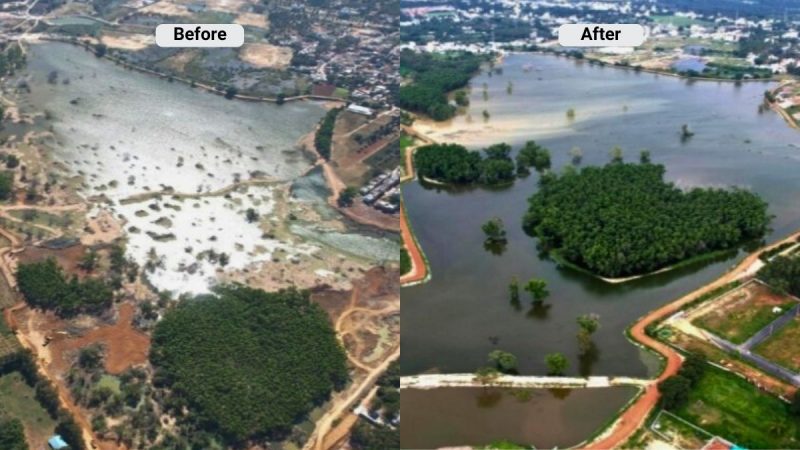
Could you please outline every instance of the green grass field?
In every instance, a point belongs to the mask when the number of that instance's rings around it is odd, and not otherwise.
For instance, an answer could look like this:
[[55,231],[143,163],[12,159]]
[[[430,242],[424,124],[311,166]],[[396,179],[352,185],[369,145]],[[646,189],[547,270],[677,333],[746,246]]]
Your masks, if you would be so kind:
[[770,337],[762,342],[753,349],[754,352],[784,367],[800,373],[800,319],[796,318]]
[[723,437],[744,448],[799,448],[800,422],[789,414],[788,404],[777,398],[763,392],[751,384],[734,374],[709,366],[695,388],[691,392],[687,404],[677,411],[677,415],[709,432]]
[[31,435],[35,442],[44,443],[48,437],[52,435],[56,424],[46,411],[35,399],[35,394],[33,389],[25,383],[19,372],[13,372],[0,377],[0,408],[11,416],[21,420],[25,428]]
[[772,311],[774,307],[778,307],[784,312],[797,303],[795,301],[771,292],[769,288],[762,285],[751,284],[727,295],[740,296],[749,295],[749,298],[737,297],[731,301],[723,299],[720,307],[713,310],[692,321],[694,325],[707,330],[733,343],[741,344],[781,315]]

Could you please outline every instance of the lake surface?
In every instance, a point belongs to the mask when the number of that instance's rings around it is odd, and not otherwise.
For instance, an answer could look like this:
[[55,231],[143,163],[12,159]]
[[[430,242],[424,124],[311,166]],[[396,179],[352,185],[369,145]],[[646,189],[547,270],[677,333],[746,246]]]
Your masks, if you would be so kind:
[[[148,261],[153,248],[161,263],[147,277],[156,287],[176,293],[205,291],[216,282],[220,265],[205,256],[212,251],[230,256],[225,270],[245,269],[270,270],[269,264],[304,258],[314,259],[323,247],[371,261],[396,260],[399,250],[397,239],[385,234],[368,233],[356,227],[337,228],[333,232],[320,222],[293,221],[296,232],[289,238],[275,239],[266,234],[259,223],[247,223],[245,212],[250,207],[264,219],[289,220],[276,214],[276,186],[294,181],[305,187],[305,197],[315,199],[315,208],[324,220],[342,217],[323,199],[328,191],[318,170],[303,176],[313,166],[298,145],[299,138],[312,131],[326,111],[316,102],[291,102],[280,106],[231,100],[180,84],[124,69],[81,48],[61,43],[31,45],[25,78],[32,91],[19,100],[23,111],[46,112],[37,122],[34,128],[51,130],[54,137],[47,142],[53,159],[63,164],[69,174],[83,176],[80,191],[85,197],[102,195],[109,200],[107,207],[126,224],[128,254],[143,266]],[[182,194],[208,194],[256,176],[276,182],[272,185],[243,187],[230,194],[180,200],[172,197],[131,203],[120,201],[132,196],[171,188]],[[24,131],[10,127],[5,133]]]
[[503,439],[524,445],[533,445],[537,448],[565,448],[576,445],[597,430],[635,394],[636,387],[614,387],[571,390],[473,388],[407,389],[402,391],[401,413],[403,420],[401,431],[401,448],[422,449],[461,445],[486,445]]
[[[467,189],[457,191],[426,187],[417,182],[402,185],[410,221],[431,264],[432,280],[426,284],[402,289],[402,368],[403,374],[472,372],[487,363],[487,353],[498,348],[517,355],[521,374],[545,374],[544,355],[562,351],[571,362],[567,374],[649,376],[659,369],[656,358],[632,345],[624,335],[625,328],[649,311],[717,278],[744,254],[619,285],[611,285],[585,275],[560,269],[537,253],[536,241],[523,233],[521,223],[528,197],[537,189],[536,173],[503,190]],[[478,76],[473,80],[470,111],[442,125],[419,124],[439,141],[456,141],[475,149],[497,142],[509,142],[516,148],[530,138],[550,148],[555,171],[569,163],[568,150],[578,145],[584,152],[583,165],[606,164],[611,147],[622,146],[627,161],[637,161],[640,149],[650,149],[653,161],[667,166],[667,178],[681,187],[737,185],[755,191],[770,203],[770,212],[775,215],[768,241],[785,236],[800,226],[800,135],[772,111],[758,112],[767,83],[688,82],[677,78],[597,66],[553,56],[537,55],[507,55],[500,74]],[[519,310],[508,302],[508,283],[514,275],[522,281],[534,276],[546,279],[551,293],[545,308],[533,309],[525,293]],[[586,313],[600,314],[601,327],[595,335],[596,351],[588,357],[578,358],[576,316]],[[509,240],[504,253],[497,255],[484,250],[480,225],[495,215],[505,222]],[[687,140],[680,139],[681,125],[686,124],[697,134]],[[573,121],[565,115],[570,107],[577,113]],[[487,123],[480,119],[483,109],[491,114]],[[482,84],[486,83],[489,100],[484,102]],[[505,93],[510,80],[514,94]]]

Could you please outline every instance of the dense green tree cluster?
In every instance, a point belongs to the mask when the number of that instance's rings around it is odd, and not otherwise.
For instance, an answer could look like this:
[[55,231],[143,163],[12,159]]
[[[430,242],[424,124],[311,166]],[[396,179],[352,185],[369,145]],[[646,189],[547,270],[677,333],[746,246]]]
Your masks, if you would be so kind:
[[550,154],[548,150],[538,144],[534,141],[528,141],[520,150],[516,158],[517,169],[519,173],[524,174],[528,173],[530,167],[534,167],[538,171],[542,171],[550,168],[551,163]]
[[53,258],[44,261],[20,264],[16,274],[18,286],[28,303],[33,306],[45,309],[52,309],[64,316],[70,316],[81,312],[96,313],[106,308],[113,299],[113,290],[103,281],[96,278],[87,278],[81,282],[76,276],[68,280],[63,271]]
[[412,267],[412,262],[410,256],[408,252],[405,248],[402,248],[400,255],[400,269],[401,275],[404,275],[411,271]]
[[508,144],[502,143],[493,145],[483,150],[487,156],[480,164],[482,182],[491,185],[513,182],[515,175],[515,166],[510,156],[511,148]]
[[456,144],[432,144],[418,148],[414,153],[415,167],[419,174],[428,179],[449,183],[458,184],[482,183],[490,185],[503,184],[513,182],[515,175],[515,165],[510,155],[512,149],[508,144],[503,143],[493,145],[484,149],[485,159],[480,152],[467,150],[464,146]]
[[328,398],[332,390],[342,388],[348,379],[345,353],[339,343],[323,310],[309,301],[309,295],[306,291],[284,290],[272,293],[236,285],[216,288],[215,293],[184,300],[166,314],[153,333],[150,360],[156,369],[155,385],[169,387],[172,396],[167,402],[175,414],[181,415],[185,405],[199,429],[214,430],[229,444],[238,444],[250,439],[280,439],[287,435],[295,423],[304,418],[311,409]]
[[322,157],[327,160],[330,158],[331,152],[332,140],[335,123],[338,115],[342,108],[335,108],[328,111],[322,120],[317,130],[315,137],[315,148]]
[[13,418],[4,414],[1,405],[0,408],[0,449],[9,450],[28,450],[28,446],[25,437],[23,425],[19,419]]
[[[455,114],[456,108],[449,104],[446,93],[463,87],[468,84],[473,74],[479,70],[483,57],[467,52],[456,52],[443,54],[421,53],[416,53],[410,50],[406,50],[401,53],[400,68],[402,74],[409,77],[411,81],[400,88],[398,99],[398,106],[413,112],[425,114],[438,121],[447,120]],[[458,104],[468,103],[468,99],[462,96]]]
[[468,150],[463,146],[456,144],[432,144],[418,148],[414,153],[415,168],[420,176],[431,179],[448,183],[465,184],[477,182],[481,174],[480,167],[482,160],[480,153]]
[[683,363],[677,374],[669,377],[658,384],[658,389],[661,395],[659,402],[663,408],[669,410],[676,410],[685,404],[688,399],[692,387],[696,386],[706,370],[706,362],[704,358],[697,354],[689,354]]
[[375,450],[400,449],[400,439],[399,432],[386,427],[376,426],[360,419],[353,429],[350,441],[352,448],[356,450]]
[[663,180],[665,169],[662,165],[613,163],[606,166],[567,171],[561,176],[552,175],[542,179],[540,190],[529,199],[529,208],[524,218],[524,225],[527,231],[539,238],[543,250],[556,250],[567,261],[601,275],[615,277],[647,273],[707,252],[732,248],[748,240],[761,237],[766,231],[770,218],[767,213],[767,204],[754,194],[740,189],[729,190],[696,188],[684,191]]
[[777,290],[783,292],[796,296],[800,296],[800,258],[781,256],[777,256],[765,266],[759,270],[757,277]]

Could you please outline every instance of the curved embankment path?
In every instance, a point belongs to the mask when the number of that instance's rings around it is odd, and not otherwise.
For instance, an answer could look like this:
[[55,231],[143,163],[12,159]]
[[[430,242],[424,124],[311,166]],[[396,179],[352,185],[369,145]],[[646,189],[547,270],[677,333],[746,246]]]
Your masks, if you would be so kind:
[[682,297],[675,301],[649,313],[633,325],[630,331],[630,335],[637,344],[641,344],[657,352],[667,360],[664,370],[654,383],[647,387],[642,395],[625,410],[609,430],[582,447],[588,449],[605,450],[618,447],[627,441],[644,423],[649,414],[656,406],[660,395],[657,388],[657,383],[677,373],[681,366],[683,360],[681,355],[671,347],[647,335],[645,331],[648,326],[677,312],[687,304],[698,297],[738,279],[754,274],[753,267],[759,263],[758,257],[761,252],[778,246],[786,242],[794,241],[800,236],[800,232],[796,232],[786,238],[755,251],[742,260],[734,269],[724,274],[716,280]]
[[402,238],[412,263],[411,270],[400,277],[401,285],[407,285],[425,281],[428,277],[428,268],[418,244],[411,231],[404,205],[401,202],[401,216],[400,225]]
[[[401,202],[401,213],[400,222],[401,234],[404,245],[411,259],[412,265],[411,270],[407,273],[401,276],[401,285],[407,285],[420,283],[425,281],[429,276],[429,269],[423,256],[422,251],[412,232],[405,207]],[[405,155],[405,173],[401,179],[402,183],[415,179],[415,174],[412,155],[415,147],[412,146],[407,149]],[[436,143],[433,140],[419,133],[408,126],[402,125],[402,131],[407,134],[427,144]]]

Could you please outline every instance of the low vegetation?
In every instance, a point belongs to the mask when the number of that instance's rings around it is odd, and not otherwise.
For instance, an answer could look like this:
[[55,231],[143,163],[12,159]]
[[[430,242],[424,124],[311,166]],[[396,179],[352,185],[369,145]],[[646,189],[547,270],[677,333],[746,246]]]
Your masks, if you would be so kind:
[[766,231],[770,220],[766,203],[753,193],[738,189],[731,190],[696,188],[684,191],[664,181],[664,166],[651,164],[629,164],[617,162],[605,166],[566,171],[560,176],[552,175],[542,179],[540,190],[529,199],[529,207],[524,219],[524,226],[529,233],[537,237],[544,251],[554,251],[567,262],[603,276],[616,277],[648,273],[697,256],[733,248],[749,240],[760,238]]
[[154,331],[150,359],[156,370],[154,384],[171,389],[171,397],[166,402],[166,407],[183,421],[193,421],[197,430],[214,429],[228,443],[236,445],[255,439],[280,439],[286,437],[293,425],[304,418],[314,406],[323,403],[333,390],[341,389],[348,380],[345,354],[336,338],[325,313],[316,305],[310,302],[308,292],[286,290],[270,293],[241,286],[217,287],[215,293],[185,300],[165,315]]

